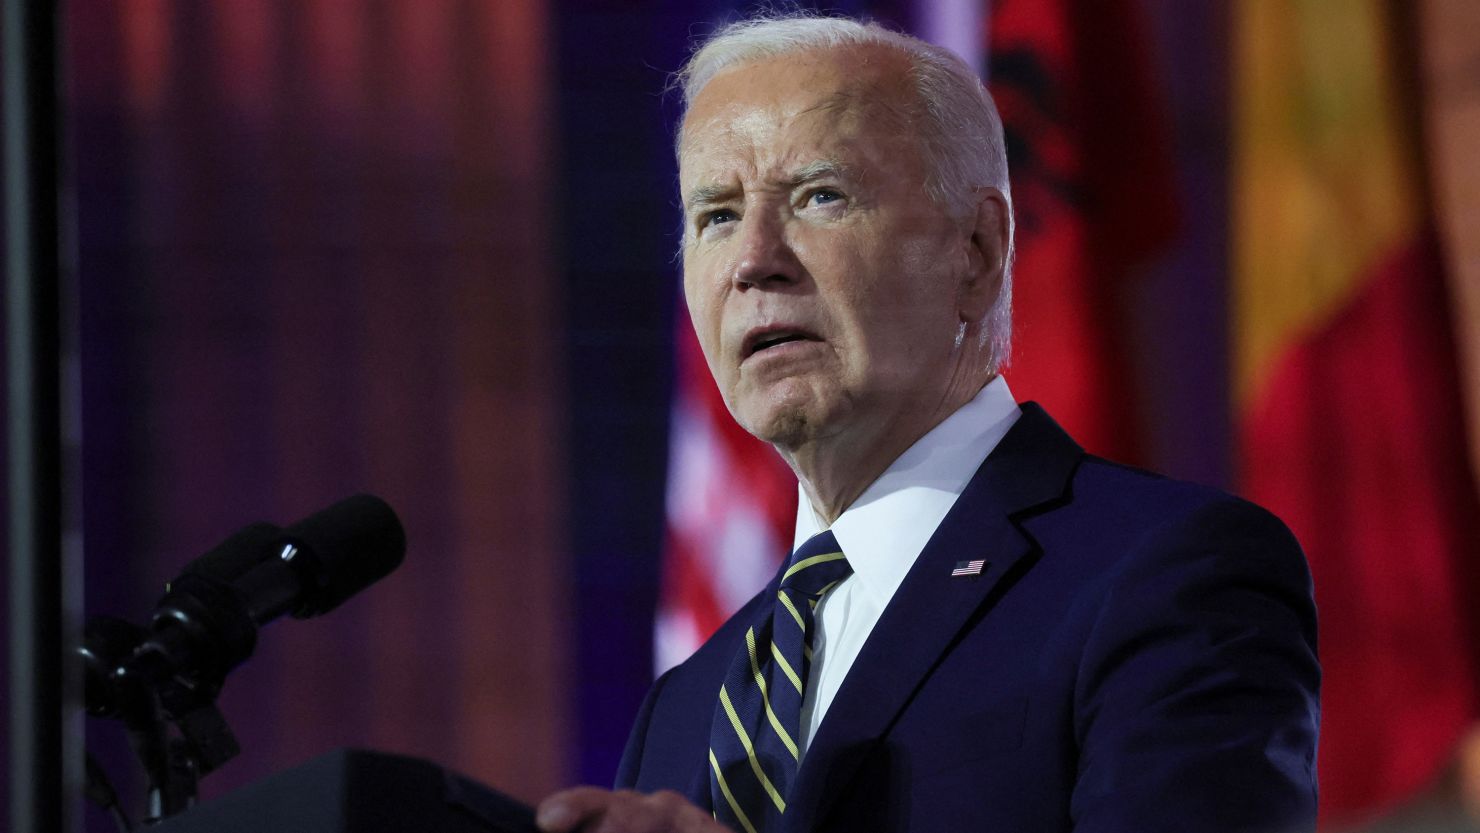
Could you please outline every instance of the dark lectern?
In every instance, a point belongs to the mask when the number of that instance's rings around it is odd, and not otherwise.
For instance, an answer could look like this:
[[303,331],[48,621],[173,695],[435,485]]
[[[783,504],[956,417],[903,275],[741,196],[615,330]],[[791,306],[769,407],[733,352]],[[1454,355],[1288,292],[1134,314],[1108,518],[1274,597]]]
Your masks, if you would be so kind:
[[515,800],[429,762],[411,758],[368,751],[340,749],[189,810],[150,829],[163,833],[442,833],[536,833],[532,809]]

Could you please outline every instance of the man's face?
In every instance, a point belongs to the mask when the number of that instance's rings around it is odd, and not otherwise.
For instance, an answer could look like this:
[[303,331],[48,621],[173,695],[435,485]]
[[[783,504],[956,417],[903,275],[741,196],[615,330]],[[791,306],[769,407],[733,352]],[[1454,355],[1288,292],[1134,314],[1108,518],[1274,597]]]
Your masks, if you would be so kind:
[[925,193],[926,169],[912,120],[905,57],[882,47],[846,47],[793,54],[733,68],[713,78],[695,99],[685,120],[680,151],[680,183],[685,209],[684,278],[687,301],[706,359],[732,414],[748,431],[786,450],[829,437],[873,438],[940,408],[960,367],[960,285],[970,263],[970,224],[953,220]]

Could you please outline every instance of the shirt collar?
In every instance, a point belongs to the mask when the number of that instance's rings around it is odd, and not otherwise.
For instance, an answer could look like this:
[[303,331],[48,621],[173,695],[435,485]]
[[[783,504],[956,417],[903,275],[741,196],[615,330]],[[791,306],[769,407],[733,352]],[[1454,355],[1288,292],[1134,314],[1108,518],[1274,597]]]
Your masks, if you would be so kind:
[[[1004,378],[997,376],[973,398],[910,446],[840,515],[831,528],[865,590],[885,605],[978,468],[1021,414]],[[794,550],[815,534],[827,528],[817,516],[800,484]]]

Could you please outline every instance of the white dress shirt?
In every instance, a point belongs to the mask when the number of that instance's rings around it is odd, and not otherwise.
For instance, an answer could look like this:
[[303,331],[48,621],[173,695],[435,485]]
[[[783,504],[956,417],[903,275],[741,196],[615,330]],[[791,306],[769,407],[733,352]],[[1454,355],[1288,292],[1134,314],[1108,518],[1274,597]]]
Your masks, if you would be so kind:
[[[803,754],[872,630],[914,562],[983,461],[1013,425],[1021,413],[1004,379],[999,376],[986,385],[974,398],[927,433],[895,460],[830,526],[854,572],[823,598],[817,607],[811,669],[802,706],[802,734],[800,749]],[[794,550],[815,534],[827,528],[800,487]]]

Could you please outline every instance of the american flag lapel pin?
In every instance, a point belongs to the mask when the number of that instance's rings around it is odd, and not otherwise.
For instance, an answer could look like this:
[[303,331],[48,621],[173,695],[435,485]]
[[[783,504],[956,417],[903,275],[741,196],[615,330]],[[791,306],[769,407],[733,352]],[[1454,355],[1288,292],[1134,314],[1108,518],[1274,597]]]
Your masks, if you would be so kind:
[[979,576],[983,571],[986,565],[985,560],[958,561],[951,573],[951,577],[975,576]]

